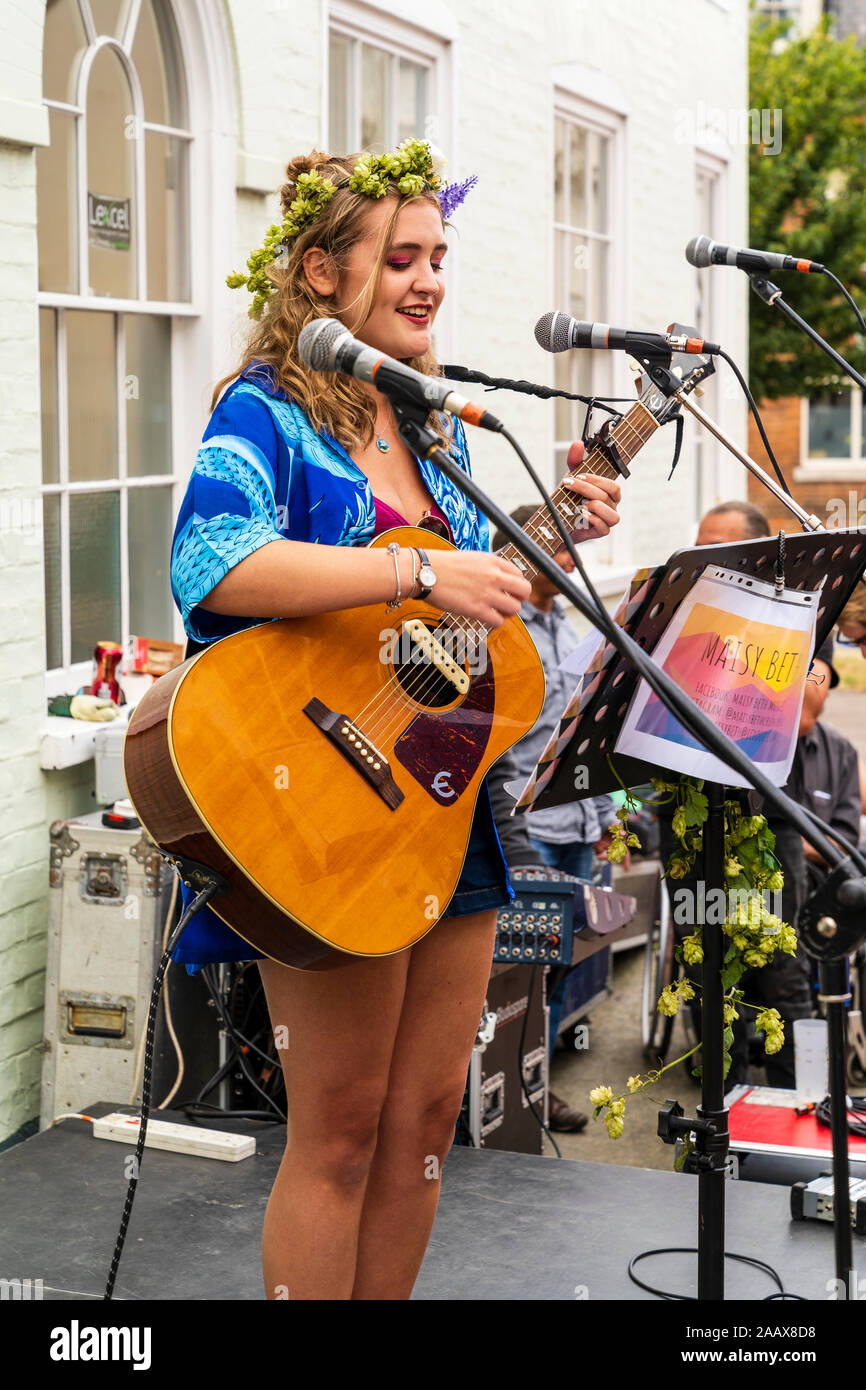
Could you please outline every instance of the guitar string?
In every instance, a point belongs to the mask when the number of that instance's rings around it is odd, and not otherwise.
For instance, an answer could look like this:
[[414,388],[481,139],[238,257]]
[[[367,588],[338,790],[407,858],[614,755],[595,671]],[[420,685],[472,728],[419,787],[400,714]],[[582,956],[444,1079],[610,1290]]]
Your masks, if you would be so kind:
[[[393,734],[397,733],[410,701],[424,703],[425,694],[429,699],[446,678],[428,662],[424,662],[423,669],[394,692],[389,682],[351,721],[360,730],[360,720],[365,720],[364,734],[384,753]],[[612,432],[613,442],[629,450],[629,461],[659,426],[655,418],[639,400]],[[465,638],[473,637],[479,647],[492,631],[478,620],[469,620],[458,614],[444,613],[432,633],[435,638],[441,629],[460,632]],[[546,549],[545,540],[554,543],[558,538],[545,503],[537,512],[525,529],[527,535]],[[608,478],[617,476],[618,470],[608,462],[601,449],[593,449],[580,466],[585,473]],[[551,500],[560,513],[566,504],[571,512],[582,506],[577,493],[561,484]],[[645,434],[630,418],[633,414],[640,420],[641,413],[647,418],[642,421],[644,431],[649,423],[650,428]],[[511,544],[498,553],[511,560],[508,552],[518,553]],[[594,454],[602,455],[597,466]],[[573,519],[566,514],[566,523]],[[634,442],[638,446],[631,452]]]
[[[396,713],[398,727],[407,705],[406,697],[421,702],[444,679],[439,672],[431,669],[429,663],[425,663],[424,668],[414,680],[406,683],[392,700],[390,709],[381,707],[387,705],[388,687],[384,688],[352,722],[358,723],[367,712],[379,705],[374,724],[367,720],[367,728],[374,737],[375,744],[383,751],[394,730],[390,726]],[[433,632],[435,637],[442,627],[462,632],[466,636],[473,635],[477,641],[483,641],[491,630],[485,626],[479,631],[479,622],[446,612]],[[657,420],[643,407],[652,428],[645,434],[636,428],[627,417],[616,427],[614,442],[625,444],[625,436],[630,434],[637,443],[634,454],[658,427]],[[538,509],[534,518],[524,530],[544,547],[544,541],[557,539],[550,529],[552,524],[546,505]],[[596,476],[613,477],[617,473],[603,457],[600,465],[595,468],[593,454],[602,451],[593,450],[584,464],[587,472],[593,472]],[[567,502],[570,511],[580,504],[575,501],[576,493],[561,486],[556,493],[563,493],[558,505],[560,509]],[[505,556],[512,547],[508,546],[499,553]],[[539,533],[538,527],[544,528],[545,536]],[[384,717],[386,722],[383,728],[380,720]],[[552,502],[558,502],[555,494]]]
[[[406,732],[421,711],[416,710],[405,730],[400,727],[410,702],[423,703],[426,695],[428,704],[437,686],[441,689],[444,676],[426,661],[422,670],[395,692],[389,683],[351,720],[360,730],[360,720],[366,719],[365,728],[361,731],[384,754],[393,736]],[[612,431],[613,442],[630,450],[628,462],[659,426],[656,420],[640,400]],[[432,633],[435,638],[441,629],[461,632],[464,638],[472,636],[480,647],[492,631],[478,620],[471,620],[455,614],[444,613]],[[545,541],[559,538],[551,530],[552,525],[547,506],[543,505],[525,529],[526,533],[545,548]],[[619,471],[610,465],[600,449],[594,449],[582,465],[583,470],[596,476],[615,477]],[[552,499],[558,511],[567,503],[571,512],[581,505],[573,491],[560,485]],[[650,429],[645,433],[634,424],[629,417],[638,414],[638,408],[647,417],[642,422],[644,430],[649,423]],[[509,552],[517,553],[513,546],[509,545],[498,553],[510,559]],[[594,457],[595,453],[602,454],[598,466]],[[546,536],[540,533],[539,528],[544,528]],[[573,518],[566,515],[566,523]]]

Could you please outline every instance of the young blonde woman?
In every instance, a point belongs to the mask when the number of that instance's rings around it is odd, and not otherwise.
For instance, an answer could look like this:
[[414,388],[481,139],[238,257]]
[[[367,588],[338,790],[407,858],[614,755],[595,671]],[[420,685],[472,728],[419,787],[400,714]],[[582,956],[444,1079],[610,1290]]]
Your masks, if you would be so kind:
[[[397,591],[394,556],[365,546],[379,531],[402,524],[437,526],[459,549],[435,552],[436,579],[427,602],[495,627],[517,614],[531,587],[512,565],[488,552],[487,522],[435,466],[410,454],[386,399],[361,381],[308,371],[295,349],[303,325],[319,317],[339,318],[362,341],[426,373],[438,372],[430,334],[444,295],[445,212],[451,208],[425,143],[411,140],[391,155],[332,157],[318,153],[291,161],[281,196],[284,218],[231,284],[248,286],[261,316],[239,367],[213,410],[178,518],[172,554],[172,585],[193,649],[257,622],[389,602]],[[192,973],[208,961],[258,959],[272,1024],[289,1028],[290,1046],[283,1055],[290,1137],[267,1207],[262,1241],[266,1297],[298,1299],[408,1299],[430,1235],[439,1195],[439,1173],[452,1141],[492,961],[496,913],[511,893],[485,786],[475,815],[464,870],[447,912],[419,943],[380,960],[352,957],[328,972],[295,970],[260,955],[207,909],[194,917],[174,955]],[[613,481],[583,476],[569,482],[586,504],[586,523],[575,539],[605,535],[618,520],[619,487]],[[469,469],[464,431],[436,414],[429,420],[459,463]],[[403,596],[413,592],[414,556],[405,548],[396,556]],[[575,444],[568,465],[579,466],[583,446]]]

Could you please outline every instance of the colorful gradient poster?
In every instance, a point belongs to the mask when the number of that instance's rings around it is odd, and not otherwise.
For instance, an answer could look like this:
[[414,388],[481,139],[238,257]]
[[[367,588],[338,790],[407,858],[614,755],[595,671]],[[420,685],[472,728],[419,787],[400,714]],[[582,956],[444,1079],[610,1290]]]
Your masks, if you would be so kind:
[[[795,750],[806,679],[813,650],[820,594],[786,590],[777,598],[773,585],[717,566],[709,566],[680,605],[657,645],[652,658],[764,774],[781,786],[787,781]],[[732,786],[749,786],[742,776],[702,747],[641,679],[627,713],[615,750],[670,770]]]

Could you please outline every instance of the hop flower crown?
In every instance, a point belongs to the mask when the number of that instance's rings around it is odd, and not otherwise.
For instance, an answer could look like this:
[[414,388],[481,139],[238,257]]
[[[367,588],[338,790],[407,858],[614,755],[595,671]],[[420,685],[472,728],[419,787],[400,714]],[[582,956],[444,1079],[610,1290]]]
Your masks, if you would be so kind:
[[247,261],[248,273],[236,272],[227,276],[226,283],[231,289],[245,286],[254,295],[249,316],[258,319],[273,289],[265,267],[279,257],[284,246],[317,219],[338,190],[348,187],[352,192],[378,199],[384,196],[393,182],[402,196],[416,196],[428,188],[437,194],[443,219],[449,218],[478,180],[476,174],[459,183],[444,183],[434,166],[434,158],[429,142],[408,138],[393,152],[380,155],[364,155],[355,165],[352,174],[335,183],[315,170],[299,174],[296,183],[297,193],[281,223],[272,225],[267,232],[262,246],[251,253]]

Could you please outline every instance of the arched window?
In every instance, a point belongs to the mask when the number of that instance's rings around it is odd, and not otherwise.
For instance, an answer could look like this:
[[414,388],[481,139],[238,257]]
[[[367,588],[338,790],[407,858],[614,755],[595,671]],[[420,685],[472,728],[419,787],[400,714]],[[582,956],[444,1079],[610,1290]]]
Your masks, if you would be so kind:
[[189,163],[192,138],[181,48],[169,0],[47,0],[42,84],[50,123],[50,144],[37,155],[40,332],[42,373],[43,493],[48,670],[67,669],[89,660],[97,640],[126,641],[130,633],[171,640],[174,624],[167,569],[173,510],[172,324],[194,314],[190,288]]

